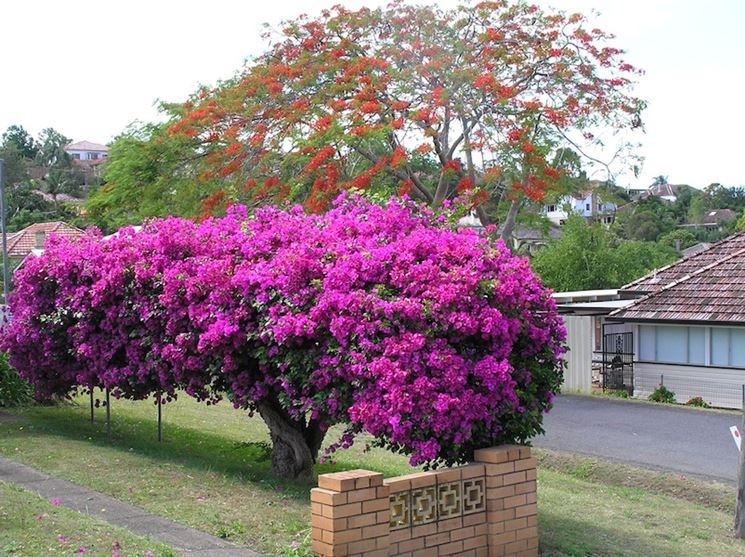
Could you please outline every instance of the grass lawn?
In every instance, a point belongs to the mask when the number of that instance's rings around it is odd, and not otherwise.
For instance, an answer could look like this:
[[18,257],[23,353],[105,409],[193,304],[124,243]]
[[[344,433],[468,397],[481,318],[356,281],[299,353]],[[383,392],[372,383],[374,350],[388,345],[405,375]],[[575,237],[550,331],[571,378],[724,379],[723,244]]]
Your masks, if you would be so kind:
[[[164,407],[164,443],[156,442],[156,408],[152,403],[119,401],[112,402],[113,441],[106,441],[103,409],[96,410],[96,423],[89,423],[87,399],[59,407],[37,407],[0,415],[0,454],[115,497],[171,519],[251,547],[268,555],[278,555],[293,542],[306,538],[309,527],[309,484],[286,482],[271,477],[265,446],[269,438],[261,421],[234,410],[227,404],[207,406],[185,398]],[[733,489],[584,459],[579,460],[539,451],[539,522],[542,554],[546,556],[735,556],[745,556],[745,544],[731,537]],[[363,452],[364,441],[337,455],[337,463],[318,466],[319,473],[351,468],[374,469],[391,476],[411,471],[405,458],[380,451]]]
[[172,549],[137,536],[106,523],[53,504],[37,495],[0,481],[0,557],[83,555],[90,556],[111,556],[117,549],[122,557],[127,556],[169,557],[177,555]]

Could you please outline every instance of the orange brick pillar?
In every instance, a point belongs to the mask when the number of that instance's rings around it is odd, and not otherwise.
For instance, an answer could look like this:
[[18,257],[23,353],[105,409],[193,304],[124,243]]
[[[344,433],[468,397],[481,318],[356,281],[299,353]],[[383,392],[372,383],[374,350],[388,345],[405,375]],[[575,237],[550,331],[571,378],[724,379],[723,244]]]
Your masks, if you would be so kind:
[[318,480],[319,487],[311,490],[312,533],[312,547],[316,555],[327,557],[388,557],[390,544],[389,540],[390,526],[389,488],[383,485],[383,474],[363,470],[353,470],[345,472],[321,475]]
[[536,481],[536,459],[531,457],[530,447],[506,445],[505,446],[476,450],[474,461],[485,464],[486,488],[486,497],[489,557],[538,557],[538,550],[537,496]]

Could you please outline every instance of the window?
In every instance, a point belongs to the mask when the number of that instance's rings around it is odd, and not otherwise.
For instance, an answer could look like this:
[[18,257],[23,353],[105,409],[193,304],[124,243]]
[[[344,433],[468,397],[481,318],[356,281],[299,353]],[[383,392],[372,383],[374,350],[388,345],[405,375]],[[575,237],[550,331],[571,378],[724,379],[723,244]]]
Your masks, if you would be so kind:
[[656,332],[656,361],[675,363],[687,363],[687,354],[688,350],[687,346],[688,328],[684,327],[664,326],[658,326]]
[[549,212],[555,212],[556,210],[556,205],[548,205],[547,210]]
[[97,160],[98,158],[98,153],[88,153],[88,159],[91,160]]
[[745,367],[745,330],[732,328],[711,328],[711,366]]
[[72,156],[72,159],[76,160],[80,160],[81,157],[79,153],[74,153],[70,156]]
[[588,203],[585,204],[586,210],[586,211],[590,211],[591,209],[591,205]]
[[705,328],[701,327],[667,326],[649,326],[641,325],[639,329],[639,360],[668,363],[705,365]]
[[745,367],[745,330],[739,329],[732,329],[730,338],[731,342],[731,346],[730,353],[731,357],[730,364],[737,367]]
[[729,365],[729,355],[730,333],[729,329],[719,328],[711,328],[711,365],[716,366],[725,366]]
[[690,327],[688,330],[688,363],[701,365],[705,365],[705,328],[701,327]]
[[648,361],[656,361],[655,338],[655,327],[643,325],[639,327],[639,356],[641,360]]

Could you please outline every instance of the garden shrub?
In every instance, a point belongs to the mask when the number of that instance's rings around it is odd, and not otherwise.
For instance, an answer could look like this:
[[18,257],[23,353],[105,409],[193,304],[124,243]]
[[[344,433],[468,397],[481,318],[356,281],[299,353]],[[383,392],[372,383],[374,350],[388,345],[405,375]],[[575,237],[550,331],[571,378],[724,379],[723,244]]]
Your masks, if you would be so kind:
[[549,291],[543,288],[525,260],[513,256],[505,246],[473,231],[453,229],[450,218],[402,199],[380,207],[356,197],[341,197],[330,212],[311,216],[299,209],[260,208],[249,218],[244,208],[233,208],[226,217],[197,223],[175,218],[151,222],[136,234],[131,228],[106,241],[92,233],[76,244],[60,238],[50,240],[44,255],[28,262],[16,275],[16,290],[11,300],[15,320],[1,338],[13,364],[42,396],[64,395],[78,387],[104,387],[119,397],[140,399],[156,393],[168,400],[180,390],[211,403],[226,395],[235,406],[258,412],[267,423],[273,443],[272,466],[277,474],[309,477],[326,431],[335,423],[346,423],[346,431],[330,448],[348,447],[362,431],[375,437],[375,444],[410,456],[411,464],[450,464],[471,459],[474,449],[500,443],[524,442],[541,431],[542,415],[549,408],[562,380],[565,331]]
[[701,396],[696,396],[690,398],[686,403],[686,405],[691,406],[703,408],[711,408],[711,405],[704,400]]
[[648,398],[651,401],[662,403],[672,404],[676,403],[675,393],[668,389],[663,385],[659,385],[652,393]]
[[18,373],[8,362],[8,355],[5,353],[0,353],[0,407],[9,407],[20,406],[32,402],[33,391],[30,385],[21,378]]

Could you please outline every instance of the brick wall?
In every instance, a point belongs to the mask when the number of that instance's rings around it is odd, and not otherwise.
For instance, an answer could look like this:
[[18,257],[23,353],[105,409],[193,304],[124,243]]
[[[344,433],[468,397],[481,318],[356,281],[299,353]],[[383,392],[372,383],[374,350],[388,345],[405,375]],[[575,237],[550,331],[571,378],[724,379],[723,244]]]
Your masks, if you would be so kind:
[[528,447],[502,446],[476,451],[474,463],[470,465],[408,475],[384,480],[382,474],[361,470],[356,470],[319,476],[319,487],[311,491],[313,551],[323,557],[536,557],[538,553],[536,486],[536,463]]

